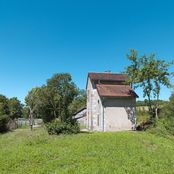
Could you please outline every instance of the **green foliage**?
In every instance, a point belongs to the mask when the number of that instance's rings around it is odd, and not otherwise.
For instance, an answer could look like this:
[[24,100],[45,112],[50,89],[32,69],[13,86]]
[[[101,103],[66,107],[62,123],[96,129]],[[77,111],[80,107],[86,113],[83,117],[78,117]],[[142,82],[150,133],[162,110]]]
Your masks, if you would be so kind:
[[169,137],[174,136],[174,106],[173,108],[174,104],[174,94],[172,94],[172,96],[170,98],[169,102],[165,103],[159,116],[159,118],[155,123],[155,124],[150,127],[149,127],[147,131],[151,133],[165,137]]
[[[71,75],[67,73],[62,74],[60,73],[61,74],[56,74],[51,77],[51,78],[47,80],[47,84],[40,87],[34,88],[30,91],[26,97],[26,103],[27,105],[33,113],[34,117],[41,118],[42,118],[45,123],[50,122],[55,119],[57,118],[61,120],[62,122],[66,122],[72,116],[71,114],[73,109],[70,110],[69,108],[74,108],[69,106],[73,103],[71,102],[77,101],[76,98],[78,98],[79,92],[79,91],[76,86],[72,81]],[[79,102],[82,102],[81,98]]]
[[84,107],[86,107],[86,92],[83,90],[79,90],[77,97],[75,97],[71,104],[70,104],[68,108],[70,115],[72,115],[79,110]]
[[16,97],[9,99],[3,95],[0,95],[0,132],[4,132],[8,130],[8,128],[7,124],[11,118],[12,120],[14,119],[22,116],[22,107],[23,107],[19,100]]
[[0,173],[5,174],[68,174],[66,173],[73,174],[122,174],[126,173],[133,174],[172,174],[174,170],[174,147],[174,143],[173,139],[168,139],[148,133],[140,132],[130,132],[84,133],[72,135],[49,136],[47,132],[43,129],[34,129],[32,133],[29,129],[17,129],[16,131],[1,135],[0,136]]
[[137,121],[137,126],[138,126],[143,123],[147,122],[150,118],[149,112],[144,110],[137,110],[136,113],[136,120],[137,118],[136,123]]
[[8,100],[5,96],[1,95],[0,96],[0,132],[4,132],[8,130],[7,124],[9,119],[9,111],[8,104]]
[[36,114],[39,109],[39,108],[42,103],[40,96],[41,96],[41,88],[39,87],[34,87],[36,88],[32,88],[32,90],[28,92],[28,94],[25,98],[26,105],[28,106],[28,109],[26,107],[26,111],[27,113],[27,109],[29,111],[29,115],[30,115],[32,111],[32,113],[36,119],[37,117],[37,115]]
[[[171,73],[168,72],[169,67],[173,62],[172,63],[168,63],[163,60],[156,59],[154,54],[150,54],[150,56],[143,55],[143,56],[138,57],[138,53],[137,51],[132,49],[131,51],[130,49],[130,55],[127,56],[130,61],[131,61],[131,65],[127,67],[126,71],[129,76],[129,78],[128,82],[131,83],[134,88],[140,87],[143,89],[143,93],[144,97],[147,97],[147,104],[149,108],[149,112],[150,112],[153,118],[155,114],[154,111],[155,110],[156,112],[159,106],[158,100],[159,102],[159,98],[161,87],[162,86],[164,86],[169,87],[170,85],[169,77]],[[154,106],[155,108],[153,111],[152,103],[152,99],[155,99]],[[157,112],[156,113],[156,118],[157,116]]]
[[166,118],[170,120],[173,120],[174,122],[174,92],[169,99],[169,101],[163,108],[163,110],[160,116],[160,118],[164,118],[165,119]]
[[69,106],[77,95],[78,95],[78,91],[76,86],[72,81],[71,75],[67,73],[63,73],[65,74],[56,74],[51,78],[47,80],[47,86],[48,90],[53,92],[54,94],[55,100],[53,101],[57,100],[56,101],[55,105],[56,104],[55,108],[56,108],[54,113],[56,117],[56,119],[59,115],[61,121],[65,121],[70,117],[68,108]]
[[[147,99],[146,99],[143,101],[138,100],[136,103],[136,106],[147,106]],[[161,106],[164,106],[167,102],[168,104],[168,101],[160,100],[158,100],[158,104]],[[153,106],[154,106],[156,101],[154,100],[151,101]]]
[[33,109],[34,107],[34,109],[38,107],[36,106],[39,105],[39,100],[40,88],[38,87],[34,87],[36,88],[32,88],[32,90],[27,93],[29,94],[25,97],[25,101],[28,106],[31,106],[29,107]]
[[9,112],[8,101],[8,97],[7,99],[4,95],[0,95],[0,115],[6,115],[7,114],[8,116]]
[[8,101],[8,105],[10,117],[11,119],[18,118],[22,117],[22,111],[23,107],[21,103],[17,98],[18,97],[12,97],[14,98],[10,98]]
[[7,115],[0,115],[0,133],[3,132],[9,131],[8,130],[7,124],[9,120],[9,116]]
[[80,132],[80,129],[78,123],[74,122],[76,123],[68,122],[61,122],[61,121],[57,119],[51,122],[52,123],[47,123],[46,126],[48,133],[52,135],[55,134],[55,135],[64,134],[76,134]]
[[154,123],[156,124],[154,124],[149,127],[148,128],[146,131],[159,136],[162,137],[170,138],[171,136],[171,134],[167,131],[166,126],[168,126],[168,125],[165,120],[160,120],[162,119],[158,120]]
[[159,119],[154,128],[157,129],[161,128],[161,129],[165,130],[165,132],[171,135],[174,135],[174,93],[173,93],[170,98],[168,103],[164,106],[160,115]]
[[28,107],[24,106],[22,109],[22,117],[28,119],[29,115],[29,111],[30,112]]

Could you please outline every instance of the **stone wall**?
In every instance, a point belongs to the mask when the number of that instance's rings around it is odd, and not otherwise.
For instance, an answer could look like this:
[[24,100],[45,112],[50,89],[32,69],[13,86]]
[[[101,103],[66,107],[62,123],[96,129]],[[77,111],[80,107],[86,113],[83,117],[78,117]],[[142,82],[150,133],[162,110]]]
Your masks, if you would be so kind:
[[88,79],[87,92],[87,127],[89,130],[96,131],[94,130],[98,131],[101,130],[101,125],[104,123],[101,123],[101,113],[102,103],[94,84],[91,83],[90,79]]

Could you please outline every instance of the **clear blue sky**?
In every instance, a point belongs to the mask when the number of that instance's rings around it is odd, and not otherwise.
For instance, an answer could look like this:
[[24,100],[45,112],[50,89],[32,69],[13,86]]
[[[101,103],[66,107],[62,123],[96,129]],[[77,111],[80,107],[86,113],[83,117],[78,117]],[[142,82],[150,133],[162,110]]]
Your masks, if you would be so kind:
[[[163,58],[169,61],[174,58],[174,1],[164,0],[99,0],[54,0],[0,0],[0,93],[10,97],[16,96],[23,101],[29,90],[33,87],[42,85],[50,77],[55,73],[62,72],[67,72],[71,73],[76,84],[81,88],[85,88],[87,72],[92,71],[103,71],[110,70],[114,72],[118,72],[123,71],[125,66],[129,63],[126,56],[130,48],[138,49],[140,54],[154,52],[158,57]],[[162,99],[167,99],[170,95],[171,91],[164,88],[161,94]],[[140,90],[136,91],[142,100],[142,95]]]

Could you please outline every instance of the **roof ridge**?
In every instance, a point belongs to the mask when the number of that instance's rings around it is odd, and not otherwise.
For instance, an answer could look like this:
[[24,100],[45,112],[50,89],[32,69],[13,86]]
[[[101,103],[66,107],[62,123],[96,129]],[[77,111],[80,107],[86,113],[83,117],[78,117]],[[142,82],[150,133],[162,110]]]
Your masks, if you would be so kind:
[[108,86],[131,86],[128,84],[105,84],[99,83],[101,84],[97,84],[95,85]]
[[122,73],[112,72],[88,72],[88,74],[108,74],[121,75],[128,75],[126,73]]

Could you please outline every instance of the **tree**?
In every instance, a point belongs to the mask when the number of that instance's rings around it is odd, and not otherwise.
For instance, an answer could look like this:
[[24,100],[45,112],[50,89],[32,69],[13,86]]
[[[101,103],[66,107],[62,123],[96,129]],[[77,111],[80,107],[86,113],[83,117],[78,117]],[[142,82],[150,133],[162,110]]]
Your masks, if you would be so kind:
[[7,99],[4,95],[0,95],[0,132],[2,132],[7,131],[8,127],[7,129],[7,124],[9,120],[9,114],[8,101],[8,97]]
[[60,98],[59,94],[52,90],[46,86],[42,86],[40,89],[40,93],[38,97],[39,101],[37,109],[35,114],[39,117],[43,119],[44,122],[49,122],[53,120],[54,119],[58,118],[58,115],[60,108],[59,109],[60,103]]
[[9,111],[8,102],[8,98],[3,95],[0,95],[0,115],[5,115],[3,114],[9,115]]
[[33,88],[28,94],[25,99],[27,105],[30,109],[30,118],[37,117],[42,117],[44,122],[49,122],[57,118],[61,120],[63,122],[65,122],[70,119],[70,113],[68,108],[69,106],[77,95],[78,95],[78,91],[76,86],[72,81],[71,75],[67,73],[59,74],[52,75],[54,76],[47,80],[47,84],[42,86],[42,87]]
[[[173,136],[174,134],[174,106],[173,108],[174,104],[174,92],[169,99],[169,102],[166,103],[163,108],[159,118],[160,118],[158,124],[157,122],[157,126],[160,125],[164,126],[164,127],[168,133],[172,134]],[[160,123],[162,124],[159,124]]]
[[[161,87],[162,86],[170,87],[170,84],[169,77],[171,74],[168,70],[170,65],[173,63],[169,63],[164,60],[162,60],[156,59],[154,54],[150,54],[149,58],[145,55],[138,57],[138,52],[135,50],[131,49],[129,55],[127,55],[128,59],[131,61],[131,65],[127,67],[126,72],[128,74],[129,78],[128,82],[130,83],[133,88],[141,87],[143,90],[143,96],[148,98],[147,99],[147,104],[149,108],[149,111],[152,117],[152,119],[155,115],[157,119],[158,117],[158,112],[159,104],[158,104]],[[155,101],[153,106],[152,102],[153,98]]]
[[12,119],[22,117],[22,109],[23,107],[21,103],[17,98],[18,97],[14,97],[8,100],[8,105],[10,117]]
[[30,110],[29,112],[29,107],[25,106],[23,106],[22,111],[22,117],[27,119],[28,117],[29,119]]
[[40,95],[40,90],[42,90],[38,87],[34,88],[30,91],[29,92],[25,99],[25,101],[29,109],[29,117],[31,130],[33,129],[34,117],[34,112],[39,109],[39,106],[41,101],[39,97]]
[[[71,75],[68,73],[59,73],[61,74],[57,74],[53,75],[53,77],[47,80],[47,87],[48,91],[54,95],[53,99],[55,100],[53,101],[52,102],[52,107],[54,104],[54,114],[56,118],[60,118],[62,122],[63,121],[67,121],[65,120],[69,119],[70,115],[68,108],[69,106],[77,95],[78,95],[78,91],[76,86],[72,81]],[[57,102],[54,102],[55,101]]]
[[70,115],[72,115],[76,112],[82,108],[86,106],[86,94],[85,90],[78,90],[78,95],[77,95],[69,106],[68,108]]
[[169,102],[166,103],[161,114],[159,115],[163,118],[165,118],[173,121],[173,126],[174,124],[174,94],[173,92],[169,99]]

